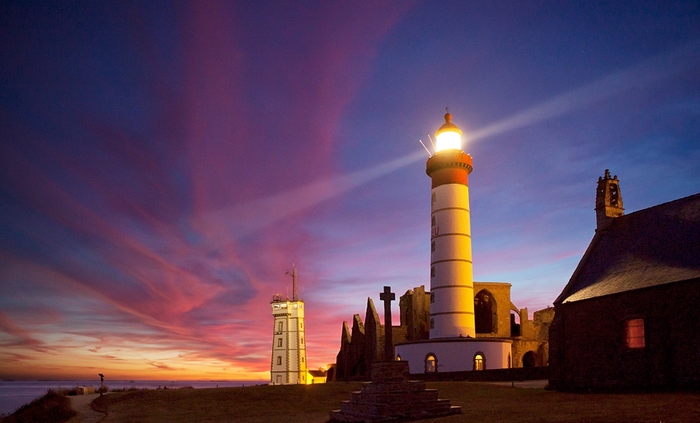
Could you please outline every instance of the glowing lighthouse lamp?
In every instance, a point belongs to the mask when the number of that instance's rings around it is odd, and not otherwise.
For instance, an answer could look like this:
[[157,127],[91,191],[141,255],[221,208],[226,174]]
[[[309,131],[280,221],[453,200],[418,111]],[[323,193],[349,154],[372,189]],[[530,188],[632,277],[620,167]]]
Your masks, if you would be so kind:
[[446,113],[445,118],[446,122],[439,129],[436,134],[436,142],[435,147],[437,153],[445,150],[462,150],[461,139],[462,131],[455,125],[451,123],[451,114]]

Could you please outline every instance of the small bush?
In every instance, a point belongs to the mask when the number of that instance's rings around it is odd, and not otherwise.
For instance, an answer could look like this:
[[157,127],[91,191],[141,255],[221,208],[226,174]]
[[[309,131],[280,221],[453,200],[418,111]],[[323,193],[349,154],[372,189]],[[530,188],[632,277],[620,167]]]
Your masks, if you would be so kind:
[[31,423],[35,422],[50,423],[61,423],[65,422],[77,414],[70,406],[70,401],[65,394],[49,389],[45,395],[21,407],[16,411],[2,420],[3,423]]

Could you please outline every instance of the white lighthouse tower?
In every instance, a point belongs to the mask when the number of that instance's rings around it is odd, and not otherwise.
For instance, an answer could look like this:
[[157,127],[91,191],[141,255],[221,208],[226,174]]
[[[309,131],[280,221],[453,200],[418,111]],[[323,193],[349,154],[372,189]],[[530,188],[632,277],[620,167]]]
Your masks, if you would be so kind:
[[451,122],[451,114],[445,113],[445,122],[436,133],[435,155],[429,158],[426,164],[426,172],[431,178],[432,183],[431,200],[431,254],[430,285],[431,289],[430,322],[430,339],[452,337],[475,337],[474,301],[468,179],[468,175],[473,169],[471,156],[461,150],[461,130]]
[[293,286],[293,295],[292,300],[284,299],[279,295],[273,296],[271,307],[274,318],[272,354],[271,361],[271,385],[306,384],[310,382],[307,375],[306,351],[304,321],[304,302],[298,298],[297,277],[296,267],[286,273],[292,276]]
[[476,338],[474,307],[473,277],[468,176],[473,170],[472,157],[462,150],[462,131],[453,123],[451,114],[445,113],[445,122],[436,133],[435,153],[426,162],[426,173],[431,179],[431,212],[430,305],[430,331],[429,340],[400,343],[395,346],[397,359],[409,361],[409,373],[453,372],[474,370],[508,368],[512,341],[508,339],[488,337]]

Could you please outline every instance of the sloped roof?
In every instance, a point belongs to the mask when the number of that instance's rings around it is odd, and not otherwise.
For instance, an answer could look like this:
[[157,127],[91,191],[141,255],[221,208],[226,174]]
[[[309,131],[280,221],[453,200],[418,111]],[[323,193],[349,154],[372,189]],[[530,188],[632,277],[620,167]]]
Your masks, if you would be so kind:
[[597,232],[569,282],[556,300],[555,304],[578,301],[618,293],[664,284],[700,278],[700,193],[694,195],[645,209],[616,218],[608,228]]

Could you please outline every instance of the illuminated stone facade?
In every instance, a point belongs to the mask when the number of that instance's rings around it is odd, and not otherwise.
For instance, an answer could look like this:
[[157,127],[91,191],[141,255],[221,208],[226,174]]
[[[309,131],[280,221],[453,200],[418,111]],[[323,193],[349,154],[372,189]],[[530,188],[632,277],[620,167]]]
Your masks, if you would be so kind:
[[[490,283],[474,282],[476,298],[483,299],[485,295],[489,297],[490,307],[475,307],[476,311],[475,317],[476,327],[485,329],[489,324],[492,331],[476,332],[476,338],[504,338],[510,340],[511,367],[531,367],[547,365],[549,352],[548,345],[549,326],[554,316],[554,308],[548,308],[535,312],[532,320],[528,318],[528,309],[518,309],[510,300],[510,283]],[[375,362],[385,360],[383,355],[384,327],[380,322],[372,300],[368,298],[364,322],[358,313],[353,318],[352,327],[343,321],[340,351],[336,359],[336,366],[329,375],[329,380],[369,380],[371,365]],[[429,320],[430,294],[421,286],[408,291],[399,298],[400,325],[392,327],[394,344],[410,341],[429,340]]]
[[304,301],[283,299],[277,294],[271,303],[271,307],[274,318],[272,354],[271,359],[271,385],[304,384],[311,383],[307,371],[304,320]]

